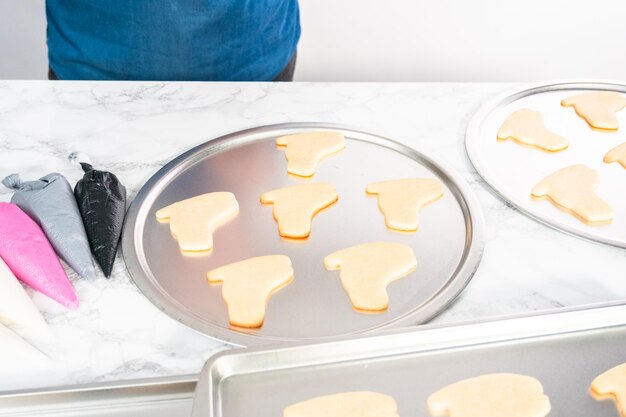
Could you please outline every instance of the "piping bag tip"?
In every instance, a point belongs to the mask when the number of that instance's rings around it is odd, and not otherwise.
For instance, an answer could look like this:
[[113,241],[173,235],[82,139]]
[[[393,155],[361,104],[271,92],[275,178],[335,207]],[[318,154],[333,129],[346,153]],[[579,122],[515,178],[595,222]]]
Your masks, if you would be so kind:
[[80,165],[84,172],[87,173],[90,171],[94,170],[93,169],[92,165],[89,164],[84,162],[80,162]]
[[14,173],[6,177],[2,180],[2,184],[6,187],[10,189],[14,189],[17,190],[21,188],[22,184],[22,183],[21,179],[19,175],[20,174]]
[[94,268],[93,268],[88,271],[84,271],[81,273],[79,273],[79,277],[80,276],[88,282],[92,283],[96,281],[97,281],[97,276]]
[[110,279],[112,274],[112,271],[115,259],[115,254],[112,255],[114,256],[110,259],[99,257],[101,258],[96,260],[100,266],[105,277],[105,278]]
[[90,168],[92,164],[91,160],[88,155],[82,152],[76,151],[72,151],[68,156],[68,158],[69,162],[75,165],[81,166],[84,169],[83,165],[88,165]]
[[62,305],[71,310],[76,310],[80,307],[80,303],[77,298],[73,298],[75,299],[71,299],[63,300]]

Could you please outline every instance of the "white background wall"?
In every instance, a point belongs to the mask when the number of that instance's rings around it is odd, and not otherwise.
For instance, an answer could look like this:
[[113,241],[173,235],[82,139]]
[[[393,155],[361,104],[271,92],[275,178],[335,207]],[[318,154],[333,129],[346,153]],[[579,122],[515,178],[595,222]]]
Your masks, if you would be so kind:
[[45,43],[45,35],[46,25],[44,0],[0,0],[0,79],[42,79],[47,78],[47,51]]
[[[626,2],[621,0],[365,0],[301,0],[303,35],[300,45],[296,79],[310,81],[529,81],[546,79],[580,77],[626,79]],[[47,73],[44,0],[0,0],[0,79],[23,78],[45,78]]]

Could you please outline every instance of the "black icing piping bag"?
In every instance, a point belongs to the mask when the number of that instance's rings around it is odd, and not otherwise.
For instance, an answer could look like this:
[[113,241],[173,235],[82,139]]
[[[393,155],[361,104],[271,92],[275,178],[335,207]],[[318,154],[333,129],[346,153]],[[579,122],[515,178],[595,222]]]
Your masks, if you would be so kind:
[[82,179],[77,182],[74,193],[84,224],[92,251],[105,276],[110,278],[121,234],[126,208],[126,190],[115,175],[107,171],[95,170],[89,163],[79,162],[85,174]]
[[34,181],[22,181],[18,174],[13,174],[5,178],[2,182],[6,187],[17,190],[12,197],[11,202],[16,205],[32,219],[39,224],[58,255],[75,271],[86,280],[94,280],[96,276],[85,228],[70,184],[62,174],[52,173]]

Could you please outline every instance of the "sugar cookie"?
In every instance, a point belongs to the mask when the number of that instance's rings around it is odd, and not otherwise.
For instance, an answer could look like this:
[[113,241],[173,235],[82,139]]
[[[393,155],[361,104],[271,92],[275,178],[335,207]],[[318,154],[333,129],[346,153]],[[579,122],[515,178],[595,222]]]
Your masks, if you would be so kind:
[[612,91],[594,91],[580,94],[563,99],[560,104],[564,107],[574,107],[576,113],[588,123],[593,128],[609,130],[617,130],[619,127],[619,123],[615,113],[626,107],[626,96],[620,93]]
[[395,400],[391,396],[375,392],[361,391],[363,392],[347,392],[317,397],[288,406],[284,410],[283,417],[399,417]]
[[613,218],[613,209],[595,194],[598,177],[597,172],[582,164],[577,164],[559,170],[548,176],[533,187],[531,194],[533,198],[548,198],[551,203],[562,210],[575,215],[584,222],[590,224],[602,224],[611,222]]
[[378,194],[378,206],[384,217],[386,226],[391,229],[403,231],[416,231],[419,227],[419,211],[425,205],[435,201],[443,196],[443,187],[437,179],[417,178],[410,179],[402,179],[371,183],[366,186],[366,194]]
[[293,279],[294,271],[289,257],[282,255],[270,255],[251,258],[220,267],[207,273],[207,278],[210,283],[223,283],[222,296],[228,307],[229,322],[236,326],[250,328],[258,328],[263,324],[267,303],[271,295],[288,285]]
[[624,363],[608,370],[593,380],[590,389],[590,393],[593,398],[597,400],[603,400],[610,399],[614,401],[619,413],[622,417],[626,417],[626,363]]
[[377,242],[357,245],[329,254],[324,260],[324,265],[327,270],[340,270],[340,278],[342,286],[347,292],[354,308],[358,310],[371,311],[383,311],[387,309],[389,302],[388,294],[386,289],[389,284],[410,274],[417,267],[417,262],[411,247],[403,244],[388,242]]
[[543,388],[540,382],[534,378],[522,375],[501,373],[484,375],[460,381],[446,387],[429,396],[427,400],[427,406],[430,414],[434,417],[442,416],[457,417],[544,417],[549,413],[551,408],[549,398],[543,394]]
[[292,174],[305,177],[309,177],[314,175],[321,160],[345,148],[345,140],[344,135],[338,132],[325,132],[309,132],[278,137],[276,140],[277,146],[285,148],[285,153],[288,164],[288,172]]
[[569,144],[567,140],[561,136],[549,130],[544,126],[543,117],[541,113],[525,108],[516,111],[507,117],[497,133],[497,139],[502,141],[510,139],[520,144],[551,152],[555,152],[563,150],[567,148]]
[[603,160],[605,163],[609,163],[618,162],[622,167],[626,168],[626,142],[613,148],[605,155]]
[[169,222],[171,233],[178,242],[181,251],[187,252],[207,251],[213,249],[213,233],[220,226],[237,215],[239,210],[239,205],[234,195],[229,192],[214,192],[200,195],[174,203],[155,212],[157,219],[162,222]]
[[305,238],[310,235],[312,219],[318,212],[334,203],[338,200],[338,195],[335,188],[332,184],[324,183],[310,183],[291,186],[266,192],[261,195],[261,203],[266,204],[273,204],[273,214],[274,218],[277,222],[280,236],[291,238]]

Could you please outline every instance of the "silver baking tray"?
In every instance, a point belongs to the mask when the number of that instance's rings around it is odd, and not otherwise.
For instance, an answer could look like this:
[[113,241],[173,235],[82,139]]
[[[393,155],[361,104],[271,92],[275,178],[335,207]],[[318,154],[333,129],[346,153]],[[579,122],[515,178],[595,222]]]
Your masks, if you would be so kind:
[[618,417],[615,407],[610,401],[598,402],[589,397],[588,390],[592,380],[598,375],[612,367],[626,361],[626,305],[613,305],[594,309],[578,310],[457,326],[431,326],[410,332],[394,330],[385,334],[340,339],[332,342],[277,347],[273,349],[257,348],[240,349],[219,353],[206,363],[198,383],[191,417],[223,417],[282,416],[283,409],[288,405],[317,396],[347,391],[371,390],[389,394],[397,400],[400,416],[427,417],[426,400],[430,393],[459,380],[488,373],[507,372],[526,374],[539,379],[552,404],[551,416],[584,417]]
[[198,379],[197,375],[188,376],[156,378],[119,382],[97,383],[64,387],[57,387],[44,390],[24,390],[17,392],[7,392],[0,394],[0,417],[148,417],[186,417],[190,415],[195,387]]
[[[254,128],[234,133],[212,140],[188,151],[167,164],[150,179],[139,192],[129,209],[122,239],[123,254],[130,274],[139,288],[156,306],[175,319],[205,334],[234,345],[247,346],[298,341],[315,341],[337,336],[362,334],[382,329],[423,323],[442,311],[466,286],[478,266],[483,247],[482,238],[483,222],[481,210],[469,187],[460,176],[441,163],[413,149],[379,135],[342,126],[319,123],[291,123]],[[314,218],[311,237],[305,242],[288,242],[279,237],[270,207],[261,205],[258,198],[265,191],[306,181],[287,174],[285,154],[274,145],[276,136],[314,130],[341,131],[347,138],[346,149],[321,164],[314,181],[332,182],[337,188],[340,201]],[[339,281],[337,272],[327,272],[323,266],[323,258],[333,251],[355,244],[381,240],[400,242],[413,246],[418,262],[417,270],[408,278],[389,285],[390,308],[382,314],[360,314],[354,311]],[[292,259],[295,271],[294,282],[271,298],[263,327],[257,330],[243,330],[229,327],[226,308],[221,296],[221,286],[208,285],[205,273],[213,268],[250,257],[268,254],[286,254]],[[178,200],[213,191],[232,191],[240,203],[240,215],[217,230],[214,249],[210,255],[188,257],[181,254],[167,224],[160,224],[155,217],[155,211]],[[444,184],[444,198],[422,209],[420,231],[410,234],[393,233],[385,227],[376,199],[365,195],[365,185],[372,181],[415,176],[437,178]]]
[[[526,86],[501,94],[484,104],[473,116],[467,128],[465,138],[467,153],[477,171],[499,196],[530,217],[556,229],[579,237],[626,249],[626,199],[623,194],[626,187],[626,171],[617,163],[607,164],[602,161],[607,151],[626,141],[626,110],[616,113],[621,127],[615,132],[592,130],[584,120],[576,115],[573,109],[560,106],[560,102],[563,98],[586,91],[595,90],[606,90],[626,93],[626,85],[622,82],[573,80],[543,83]],[[532,201],[530,195],[531,188],[546,176],[560,168],[582,162],[600,173],[598,194],[613,207],[616,216],[611,224],[600,226],[588,226],[572,216],[558,209],[547,201]],[[544,115],[544,122],[549,129],[567,138],[571,142],[567,150],[551,153],[524,147],[510,141],[498,141],[495,137],[502,123],[512,112],[526,107],[539,111]]]
[[458,325],[425,325],[409,330],[386,330],[374,336],[344,337],[321,343],[298,343],[276,347],[261,347],[229,350],[218,354],[208,360],[200,375],[193,375],[51,388],[46,390],[24,390],[0,394],[0,417],[36,416],[41,417],[188,417],[204,417],[281,416],[283,407],[300,400],[334,392],[359,389],[376,390],[394,396],[400,408],[400,416],[426,417],[425,401],[428,395],[443,386],[460,379],[490,372],[518,372],[534,376],[541,381],[552,404],[551,417],[618,417],[611,401],[595,402],[588,394],[588,387],[595,376],[620,363],[626,362],[626,306],[614,303],[549,312],[543,312],[492,321],[480,321]]

